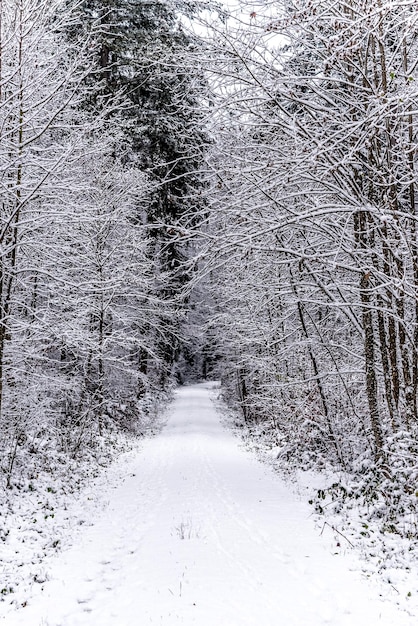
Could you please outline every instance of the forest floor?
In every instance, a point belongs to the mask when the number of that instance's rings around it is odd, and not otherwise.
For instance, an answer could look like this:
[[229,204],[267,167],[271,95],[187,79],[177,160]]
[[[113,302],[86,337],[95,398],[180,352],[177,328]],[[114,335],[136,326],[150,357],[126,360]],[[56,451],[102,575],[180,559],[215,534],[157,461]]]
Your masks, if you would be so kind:
[[[211,384],[180,387],[168,412],[166,425],[156,437],[141,442],[94,481],[53,518],[54,530],[62,538],[63,550],[46,556],[34,575],[29,558],[23,567],[30,574],[31,584],[21,584],[16,592],[5,595],[0,606],[0,620],[9,626],[125,626],[148,624],[216,626],[317,626],[321,625],[342,626],[413,626],[418,618],[417,590],[402,601],[394,588],[380,577],[365,572],[360,556],[333,533],[322,532],[312,515],[312,509],[294,488],[246,449],[224,424],[222,416],[214,405]],[[15,544],[9,536],[4,542],[5,547]]]

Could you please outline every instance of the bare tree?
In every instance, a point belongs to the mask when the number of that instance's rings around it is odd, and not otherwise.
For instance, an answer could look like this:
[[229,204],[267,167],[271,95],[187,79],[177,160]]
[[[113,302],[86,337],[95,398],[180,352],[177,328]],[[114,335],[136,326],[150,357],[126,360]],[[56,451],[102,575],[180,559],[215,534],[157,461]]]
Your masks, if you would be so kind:
[[[221,281],[228,272],[243,272],[247,290],[229,283],[230,297],[220,288],[228,322],[244,330],[235,338],[226,324],[222,329],[239,354],[248,345],[245,369],[226,352],[226,359],[246,375],[246,403],[257,417],[285,389],[293,389],[282,405],[300,413],[301,424],[310,423],[313,410],[317,415],[318,446],[324,434],[338,455],[350,458],[357,439],[373,452],[377,461],[383,460],[386,437],[402,428],[416,427],[416,294],[415,135],[416,14],[412,2],[384,4],[364,1],[309,3],[296,0],[271,5],[265,15],[247,16],[247,26],[219,28],[214,37],[216,63],[211,66],[218,114],[215,120],[220,137],[211,166],[213,173],[213,215],[216,235],[208,235],[213,265],[222,264]],[[260,371],[269,372],[270,384],[260,387]],[[245,309],[251,324],[241,325]],[[278,326],[269,321],[280,317]]]

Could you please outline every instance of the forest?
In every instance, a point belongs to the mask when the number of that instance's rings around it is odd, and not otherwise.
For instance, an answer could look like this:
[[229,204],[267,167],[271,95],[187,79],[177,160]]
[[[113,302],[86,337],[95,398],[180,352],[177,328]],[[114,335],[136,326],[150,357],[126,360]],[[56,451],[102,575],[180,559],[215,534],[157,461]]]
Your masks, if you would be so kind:
[[418,14],[415,0],[270,0],[227,8],[207,0],[0,0],[0,483],[5,498],[36,489],[36,476],[101,458],[118,445],[119,435],[140,437],[178,384],[210,378],[222,380],[222,394],[250,438],[274,450],[280,464],[345,473],[345,478],[317,494],[316,511],[362,501],[383,531],[415,542],[417,536],[418,418]]

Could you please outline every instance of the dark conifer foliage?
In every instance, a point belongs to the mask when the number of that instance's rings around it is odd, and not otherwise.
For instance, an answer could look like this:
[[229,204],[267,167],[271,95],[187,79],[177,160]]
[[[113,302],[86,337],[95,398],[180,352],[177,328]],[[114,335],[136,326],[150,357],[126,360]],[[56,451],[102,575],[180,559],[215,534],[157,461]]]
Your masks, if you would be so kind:
[[86,0],[81,6],[83,13],[82,28],[99,28],[94,52],[97,56],[97,71],[88,80],[98,82],[93,106],[97,107],[113,98],[115,115],[123,127],[125,148],[122,159],[146,173],[151,183],[147,206],[138,207],[138,214],[131,217],[149,225],[151,255],[158,260],[159,270],[163,276],[160,294],[164,299],[174,301],[178,322],[165,327],[156,340],[159,355],[170,369],[180,352],[179,323],[185,311],[185,300],[181,293],[190,278],[187,268],[188,249],[184,233],[188,226],[196,224],[202,205],[201,195],[202,177],[200,172],[204,156],[206,140],[199,104],[205,86],[202,75],[190,61],[195,43],[183,29],[178,15],[194,12],[190,4],[181,2],[106,0]]

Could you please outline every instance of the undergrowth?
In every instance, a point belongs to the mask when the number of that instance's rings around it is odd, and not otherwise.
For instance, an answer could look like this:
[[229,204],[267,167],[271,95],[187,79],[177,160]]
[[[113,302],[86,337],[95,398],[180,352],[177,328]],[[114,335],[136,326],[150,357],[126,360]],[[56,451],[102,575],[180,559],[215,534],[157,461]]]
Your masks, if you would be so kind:
[[[2,574],[0,584],[0,602],[17,606],[25,602],[28,590],[33,585],[42,585],[46,579],[43,562],[48,555],[58,552],[65,546],[77,527],[85,523],[83,509],[97,504],[90,502],[90,485],[97,480],[107,482],[106,471],[121,454],[134,448],[143,436],[151,436],[161,429],[163,409],[168,398],[160,396],[158,403],[138,419],[136,430],[117,427],[111,424],[100,433],[85,439],[83,446],[78,446],[76,455],[72,453],[73,447],[69,445],[79,433],[69,434],[66,441],[53,430],[37,430],[33,435],[20,438],[17,445],[7,447],[7,440],[3,439],[3,453],[0,460],[0,570]],[[13,463],[9,462],[11,453],[13,457]]]

